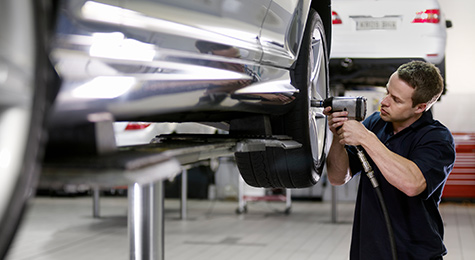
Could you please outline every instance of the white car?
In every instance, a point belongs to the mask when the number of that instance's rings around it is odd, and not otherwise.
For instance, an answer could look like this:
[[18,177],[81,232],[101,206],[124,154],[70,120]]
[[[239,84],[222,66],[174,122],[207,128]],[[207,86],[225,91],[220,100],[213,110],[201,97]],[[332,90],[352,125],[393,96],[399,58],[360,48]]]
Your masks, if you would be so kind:
[[115,122],[114,125],[115,138],[117,146],[122,146],[141,145],[150,143],[156,136],[163,134],[170,134],[174,133],[181,134],[212,134],[216,133],[217,129],[212,127],[197,123],[161,123],[139,122],[132,121],[128,122]]
[[115,138],[117,146],[124,146],[137,145],[148,144],[156,135],[163,134],[169,134],[173,132],[177,123],[160,123],[138,122],[115,122],[114,125]]
[[340,84],[346,87],[358,85],[374,85],[385,86],[389,77],[401,64],[411,60],[421,60],[434,63],[444,75],[445,65],[446,29],[451,27],[451,22],[446,20],[437,0],[333,0],[332,5],[332,47],[330,57],[330,78],[333,85]]

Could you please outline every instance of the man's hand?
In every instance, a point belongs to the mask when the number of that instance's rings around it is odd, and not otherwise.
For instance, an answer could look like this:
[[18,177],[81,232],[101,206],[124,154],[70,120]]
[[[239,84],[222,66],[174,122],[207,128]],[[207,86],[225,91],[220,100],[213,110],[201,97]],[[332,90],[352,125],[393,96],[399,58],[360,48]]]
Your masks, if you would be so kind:
[[361,141],[368,137],[369,132],[360,122],[353,120],[348,120],[348,111],[335,112],[331,112],[332,107],[326,107],[323,112],[327,117],[329,127],[335,137],[338,137],[338,142],[342,145],[361,145]]
[[339,143],[342,144],[350,145],[354,146],[363,145],[362,143],[372,137],[372,133],[366,129],[366,127],[361,123],[357,121],[353,120],[347,120],[342,126],[342,127],[338,129],[337,134],[339,138]]
[[344,122],[348,121],[348,113],[347,111],[335,112],[331,113],[332,108],[330,107],[326,107],[323,112],[327,117],[328,123],[328,125],[332,133],[336,136],[338,135],[337,132],[340,127],[344,124]]

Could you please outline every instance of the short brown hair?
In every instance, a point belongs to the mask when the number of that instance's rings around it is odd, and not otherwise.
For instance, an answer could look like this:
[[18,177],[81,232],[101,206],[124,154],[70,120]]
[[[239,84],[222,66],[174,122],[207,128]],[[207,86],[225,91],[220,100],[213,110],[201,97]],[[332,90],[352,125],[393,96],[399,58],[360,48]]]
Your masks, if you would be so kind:
[[432,64],[427,62],[419,61],[411,61],[400,66],[397,71],[399,78],[406,82],[408,84],[415,89],[415,90],[412,96],[413,107],[421,103],[428,103],[428,110],[434,102],[435,103],[440,96],[443,90],[443,79],[438,68]]

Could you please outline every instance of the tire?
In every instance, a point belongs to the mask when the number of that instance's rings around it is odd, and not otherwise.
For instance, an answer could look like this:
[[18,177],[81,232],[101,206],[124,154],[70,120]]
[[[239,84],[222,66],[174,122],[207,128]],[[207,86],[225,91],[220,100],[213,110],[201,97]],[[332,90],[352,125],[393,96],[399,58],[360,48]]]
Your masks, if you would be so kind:
[[446,61],[445,56],[441,63],[435,65],[440,71],[440,73],[443,79],[443,82],[444,86],[442,95],[445,95],[447,90],[446,87]]
[[3,77],[0,81],[0,159],[0,259],[4,258],[20,223],[28,200],[34,193],[40,172],[39,161],[43,135],[44,117],[46,106],[46,71],[52,67],[45,66],[47,59],[43,42],[40,38],[40,33],[37,29],[40,24],[35,3],[40,1],[18,0],[8,0],[0,2],[0,32],[2,36],[0,42],[0,71],[4,70]]
[[308,18],[302,44],[295,67],[291,72],[292,83],[300,90],[292,110],[283,116],[271,118],[272,135],[287,135],[302,144],[301,148],[286,150],[279,148],[267,148],[265,152],[255,152],[235,153],[237,165],[245,182],[251,186],[258,187],[303,188],[315,185],[321,176],[325,159],[326,134],[328,130],[326,118],[323,114],[323,108],[310,107],[310,99],[322,100],[328,97],[329,89],[328,62],[328,54],[323,23],[317,12],[311,8]]

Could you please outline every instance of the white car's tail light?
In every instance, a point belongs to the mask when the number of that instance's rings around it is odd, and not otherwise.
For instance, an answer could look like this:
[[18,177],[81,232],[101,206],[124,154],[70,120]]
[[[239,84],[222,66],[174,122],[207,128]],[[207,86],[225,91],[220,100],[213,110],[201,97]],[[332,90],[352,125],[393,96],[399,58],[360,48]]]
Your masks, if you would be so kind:
[[126,127],[125,130],[139,130],[144,129],[151,125],[151,123],[137,122],[129,122]]
[[421,11],[416,13],[416,16],[412,22],[413,23],[439,23],[440,21],[440,10],[438,9],[426,9],[428,10]]
[[332,24],[342,24],[342,20],[341,19],[337,12],[333,11],[332,12]]

